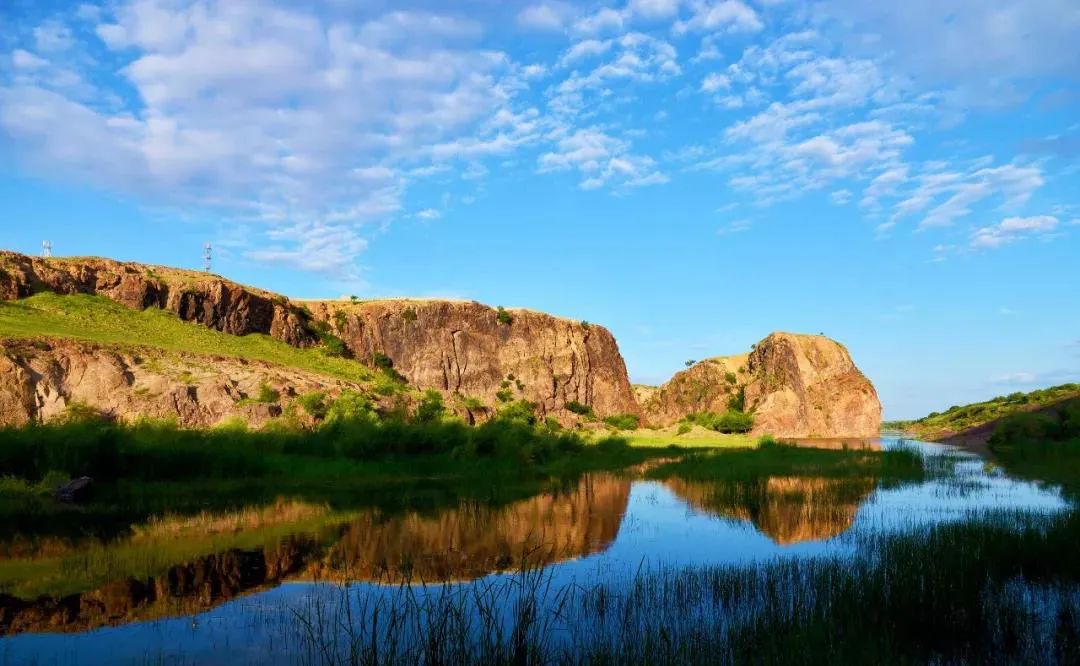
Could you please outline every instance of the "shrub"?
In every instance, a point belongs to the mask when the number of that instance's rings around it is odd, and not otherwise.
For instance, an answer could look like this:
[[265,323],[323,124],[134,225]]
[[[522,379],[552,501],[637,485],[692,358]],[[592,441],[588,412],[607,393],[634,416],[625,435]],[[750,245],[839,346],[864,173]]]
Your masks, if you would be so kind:
[[753,426],[753,418],[751,414],[745,412],[734,410],[729,410],[715,419],[712,425],[713,429],[723,433],[744,433],[750,431]]
[[413,421],[417,423],[428,423],[441,420],[445,412],[445,408],[442,394],[438,391],[433,389],[428,389],[424,393],[417,407],[413,416]]
[[593,409],[589,406],[576,401],[568,401],[564,406],[567,410],[577,415],[591,417],[593,416]]
[[689,368],[693,366],[696,362],[697,361],[693,359],[689,359],[684,362],[685,367]]
[[354,422],[373,422],[376,416],[368,397],[354,391],[346,390],[327,408],[325,418],[327,424]]
[[508,404],[497,411],[496,415],[496,419],[506,421],[510,421],[532,425],[536,423],[536,418],[535,414],[536,404],[526,400],[518,400]]
[[737,393],[729,397],[727,405],[729,410],[742,412],[745,411],[745,388],[740,388]]
[[342,310],[335,310],[333,317],[337,330],[342,330],[346,327],[348,319],[346,313]]
[[264,382],[260,384],[256,398],[254,400],[259,403],[276,403],[280,398],[280,393],[268,384]]
[[514,317],[502,306],[497,307],[496,317],[498,324],[510,325],[513,323]]
[[394,362],[389,356],[382,352],[378,351],[374,351],[372,354],[371,363],[375,368],[383,370],[392,370],[394,367]]
[[624,413],[609,416],[604,419],[604,423],[617,429],[622,430],[636,430],[640,424],[640,420],[637,415],[628,413]]
[[731,372],[725,372],[725,380],[730,384],[734,385],[737,381],[737,377],[735,373]]
[[417,312],[415,310],[412,306],[408,306],[402,313],[402,317],[405,322],[410,323],[415,322],[418,318]]
[[323,392],[311,392],[299,396],[296,401],[310,416],[318,420],[326,419],[328,408],[326,401],[326,394]]
[[71,401],[66,406],[58,421],[65,424],[90,423],[103,421],[107,420],[105,414],[98,409],[86,403],[78,401]]
[[679,425],[676,435],[683,435],[689,433],[692,429],[692,424],[684,422]]

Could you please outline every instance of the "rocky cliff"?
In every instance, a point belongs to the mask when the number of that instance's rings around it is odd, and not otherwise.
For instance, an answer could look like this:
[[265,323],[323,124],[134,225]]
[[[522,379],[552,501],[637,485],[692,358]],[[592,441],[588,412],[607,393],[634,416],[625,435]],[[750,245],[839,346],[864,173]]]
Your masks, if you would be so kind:
[[854,364],[847,349],[825,336],[773,333],[757,344],[750,354],[704,360],[677,374],[668,382],[655,390],[643,406],[646,419],[654,425],[667,426],[692,413],[726,411],[729,401],[742,394],[746,410],[754,413],[754,433],[767,433],[780,437],[875,437],[880,429],[881,407],[874,387]]
[[[319,390],[335,396],[344,389],[359,390],[359,385],[318,374],[256,361],[165,352],[158,349],[119,349],[68,340],[0,340],[0,425],[24,425],[31,422],[46,422],[63,415],[72,403],[84,404],[114,419],[131,422],[141,417],[174,419],[183,427],[209,427],[231,419],[241,419],[255,428],[280,415],[298,395]],[[256,402],[264,384],[278,394],[273,402]]]
[[280,296],[243,286],[210,274],[97,258],[38,258],[0,250],[0,300],[15,300],[44,290],[62,294],[89,294],[105,296],[128,307],[139,309],[155,307],[173,312],[182,320],[200,323],[215,330],[237,335],[263,333],[295,346],[313,345],[319,338],[305,325],[302,312]]
[[572,416],[564,407],[570,401],[590,406],[598,417],[621,413],[640,413],[628,380],[625,364],[612,333],[600,326],[564,319],[524,309],[508,310],[502,317],[497,309],[474,302],[396,299],[364,302],[305,302],[316,320],[326,322],[358,358],[375,363],[383,356],[391,360],[395,370],[420,389],[432,388],[495,405],[504,400],[526,399],[537,404],[539,413],[567,420]]

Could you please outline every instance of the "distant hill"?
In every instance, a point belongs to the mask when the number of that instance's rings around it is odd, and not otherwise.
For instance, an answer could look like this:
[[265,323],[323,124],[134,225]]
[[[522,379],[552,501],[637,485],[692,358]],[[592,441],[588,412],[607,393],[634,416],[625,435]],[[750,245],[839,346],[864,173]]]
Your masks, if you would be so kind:
[[1067,400],[1080,396],[1080,384],[1071,383],[1025,393],[1017,392],[1004,396],[999,396],[987,401],[961,406],[953,406],[943,412],[934,412],[918,420],[883,422],[882,430],[899,430],[926,441],[932,441],[967,444],[984,444],[1000,420],[1013,414],[1045,410]]

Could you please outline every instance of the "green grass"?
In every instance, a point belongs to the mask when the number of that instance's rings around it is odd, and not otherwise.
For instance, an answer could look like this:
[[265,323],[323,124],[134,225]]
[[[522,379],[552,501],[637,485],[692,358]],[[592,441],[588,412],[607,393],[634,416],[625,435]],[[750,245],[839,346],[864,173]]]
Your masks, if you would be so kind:
[[964,406],[953,406],[941,413],[936,412],[917,420],[884,422],[881,427],[886,430],[900,430],[910,432],[923,439],[937,439],[1019,413],[1048,406],[1080,395],[1080,384],[1071,383],[1025,393],[1019,392]]
[[818,478],[872,477],[890,480],[922,480],[925,474],[923,459],[917,452],[902,448],[885,451],[826,449],[780,444],[768,438],[763,438],[756,448],[707,451],[699,452],[656,468],[649,473],[652,478],[666,478],[677,477],[687,480],[719,480],[724,479],[747,480],[772,476],[804,476]]
[[639,429],[635,431],[620,433],[620,437],[625,438],[631,447],[652,448],[675,446],[682,448],[751,448],[757,446],[758,437],[743,433],[725,434],[698,426],[693,426],[690,431],[679,434],[676,427],[660,429]]
[[60,295],[45,292],[17,301],[0,301],[0,337],[15,338],[66,338],[126,347],[149,346],[171,351],[263,361],[351,381],[362,382],[374,378],[373,371],[357,361],[328,355],[320,349],[299,349],[263,334],[236,336],[215,331],[199,324],[181,321],[172,313],[154,308],[141,311],[127,308],[104,297],[84,295]]

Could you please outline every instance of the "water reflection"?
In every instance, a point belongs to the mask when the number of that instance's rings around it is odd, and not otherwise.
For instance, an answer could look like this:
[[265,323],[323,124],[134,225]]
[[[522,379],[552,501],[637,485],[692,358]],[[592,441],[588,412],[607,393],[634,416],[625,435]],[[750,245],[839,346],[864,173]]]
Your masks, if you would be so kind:
[[[83,631],[97,627],[202,611],[250,592],[291,579],[308,580],[361,581],[394,584],[409,581],[443,581],[466,580],[521,566],[536,567],[601,552],[616,539],[630,493],[631,480],[608,475],[589,475],[570,490],[545,493],[498,508],[470,502],[448,510],[427,514],[409,512],[389,516],[377,510],[351,512],[349,519],[336,522],[314,511],[322,528],[305,533],[305,523],[295,524],[296,533],[258,549],[232,549],[196,558],[151,577],[128,576],[89,591],[59,596],[43,595],[31,599],[0,593],[0,633]],[[138,529],[131,541],[102,548],[102,544],[81,544],[82,548],[94,550],[94,556],[56,558],[54,568],[38,572],[43,578],[58,577],[74,566],[94,566],[110,572],[139,557],[131,549],[141,547],[148,553],[162,546],[162,540],[145,538],[147,534],[183,537],[187,532],[168,524]],[[196,521],[199,525],[233,521],[206,518]],[[279,502],[278,506],[295,513],[295,504]],[[18,566],[18,561],[9,560],[3,564]]]
[[872,494],[877,484],[874,478],[836,478],[786,476],[761,478],[744,481],[688,481],[676,478],[666,480],[665,484],[680,498],[699,511],[735,520],[747,521],[777,544],[788,545],[804,541],[828,539],[839,535],[852,527],[859,508]]
[[403,580],[438,581],[468,580],[519,566],[535,567],[592,554],[606,549],[616,538],[630,495],[631,480],[607,475],[589,475],[569,492],[545,494],[497,508],[473,504],[427,516],[413,513],[387,517],[370,513],[348,523],[325,557],[308,567],[305,577],[338,580],[367,580],[397,584]]

